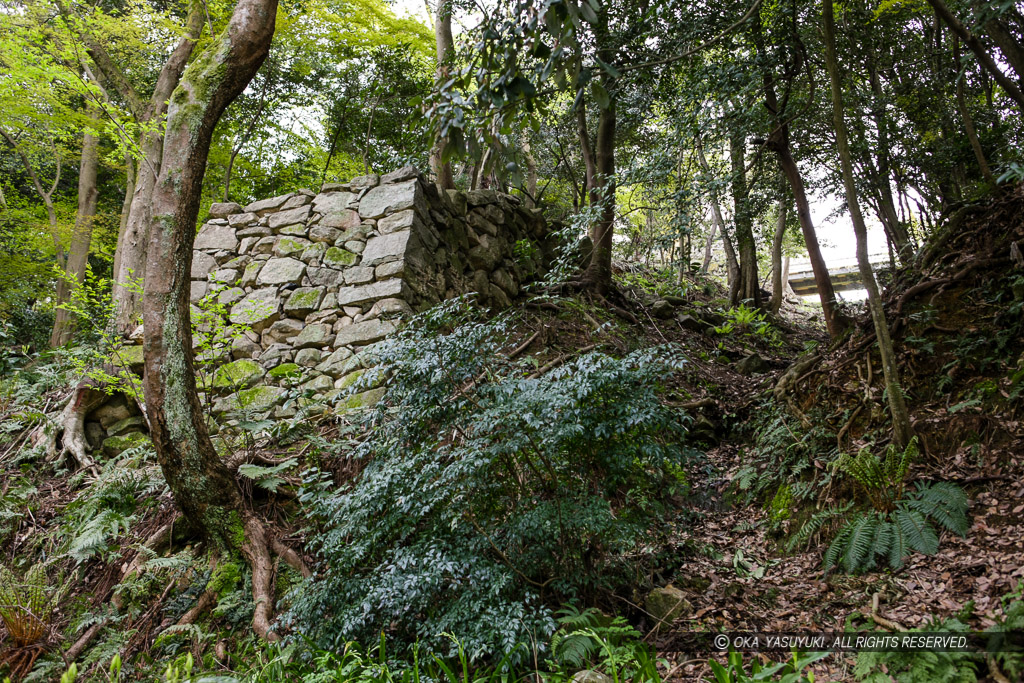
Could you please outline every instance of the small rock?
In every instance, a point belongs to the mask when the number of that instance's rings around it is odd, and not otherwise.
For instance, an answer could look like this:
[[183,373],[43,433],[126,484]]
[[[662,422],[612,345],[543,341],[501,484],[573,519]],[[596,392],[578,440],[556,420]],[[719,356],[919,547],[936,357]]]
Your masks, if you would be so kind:
[[735,370],[740,374],[746,376],[767,372],[771,369],[767,362],[757,354],[754,353],[747,356],[735,364]]
[[674,313],[674,306],[666,300],[662,299],[654,303],[651,309],[653,315],[658,318],[663,319],[667,319],[672,317]]
[[678,317],[677,320],[683,329],[702,334],[706,332],[708,327],[706,322],[687,314]]
[[572,682],[575,683],[613,683],[613,679],[610,677],[596,670],[587,669],[580,671],[573,675]]
[[686,599],[685,595],[681,590],[670,584],[664,587],[656,588],[649,593],[645,602],[645,609],[652,617],[658,621],[658,626],[670,624],[677,619],[690,613],[692,609],[691,603]]

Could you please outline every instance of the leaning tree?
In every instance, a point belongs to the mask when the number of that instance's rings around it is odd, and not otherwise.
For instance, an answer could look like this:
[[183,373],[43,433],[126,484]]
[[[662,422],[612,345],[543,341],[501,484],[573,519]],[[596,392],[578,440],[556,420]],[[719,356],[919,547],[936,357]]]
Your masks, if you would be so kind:
[[239,552],[251,566],[255,609],[252,627],[262,637],[275,638],[269,630],[273,612],[271,551],[301,568],[299,556],[271,538],[261,519],[249,508],[231,470],[218,455],[211,441],[196,389],[189,304],[191,259],[202,186],[213,132],[226,107],[245,89],[268,54],[275,27],[278,0],[239,0],[225,29],[188,68],[169,99],[160,173],[153,190],[143,301],[145,375],[143,383],[151,433],[161,470],[187,522],[224,552]]

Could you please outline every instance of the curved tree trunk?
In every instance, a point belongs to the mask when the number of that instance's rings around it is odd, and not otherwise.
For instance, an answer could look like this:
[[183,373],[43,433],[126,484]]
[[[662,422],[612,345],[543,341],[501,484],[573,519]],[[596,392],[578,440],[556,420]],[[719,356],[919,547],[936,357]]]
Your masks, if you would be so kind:
[[833,108],[833,119],[846,199],[856,237],[856,252],[859,270],[867,292],[867,303],[871,314],[882,363],[887,398],[893,423],[894,440],[901,448],[908,444],[913,434],[896,364],[894,350],[879,290],[869,258],[866,226],[859,206],[844,116],[842,89],[836,52],[833,13],[833,0],[823,0],[823,29],[827,69],[830,78]]
[[600,109],[595,147],[596,193],[600,198],[600,216],[591,226],[591,237],[593,248],[591,259],[583,279],[598,292],[603,292],[610,288],[612,272],[611,268],[614,224],[616,208],[615,148],[616,122],[615,100],[611,99],[607,107]]
[[187,521],[219,547],[240,551],[252,567],[255,608],[253,628],[262,637],[276,638],[268,631],[273,610],[271,561],[263,525],[245,505],[236,481],[212,445],[196,390],[189,305],[190,267],[203,179],[213,131],[228,104],[242,92],[267,56],[275,27],[277,0],[239,0],[227,25],[195,67],[187,73],[170,98],[160,174],[153,189],[143,307],[145,330],[145,372],[143,384],[153,443],[164,476]]
[[955,16],[950,8],[941,0],[927,0],[937,14],[952,30],[975,54],[980,64],[1016,103],[1023,113],[1024,111],[1024,92],[1018,84],[1003,73],[995,61],[978,38]]
[[[71,339],[74,328],[73,314],[59,305],[69,302],[73,288],[84,282],[98,197],[97,174],[99,158],[99,137],[86,130],[83,141],[78,183],[77,211],[64,276],[57,282],[56,297],[57,308],[49,345],[54,348],[66,345]],[[89,113],[94,115],[95,111]]]

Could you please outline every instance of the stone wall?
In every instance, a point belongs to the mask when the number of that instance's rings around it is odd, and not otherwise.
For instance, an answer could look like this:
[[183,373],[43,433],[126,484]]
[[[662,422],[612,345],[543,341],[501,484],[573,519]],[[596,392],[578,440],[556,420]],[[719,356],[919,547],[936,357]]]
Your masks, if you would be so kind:
[[[221,393],[214,410],[246,406],[257,412],[268,411],[281,401],[286,386],[299,385],[329,399],[354,382],[369,355],[363,352],[398,328],[401,318],[448,298],[475,291],[484,305],[503,308],[519,293],[521,286],[544,271],[548,227],[537,209],[525,209],[517,198],[492,191],[440,193],[410,166],[383,176],[363,176],[346,183],[325,185],[320,194],[305,190],[255,202],[245,207],[232,203],[214,204],[197,236],[193,255],[191,296],[194,321],[214,303],[243,334],[235,334],[227,361],[216,370],[211,389]],[[372,390],[350,399],[354,406],[377,398]],[[290,412],[278,407],[278,415]]]

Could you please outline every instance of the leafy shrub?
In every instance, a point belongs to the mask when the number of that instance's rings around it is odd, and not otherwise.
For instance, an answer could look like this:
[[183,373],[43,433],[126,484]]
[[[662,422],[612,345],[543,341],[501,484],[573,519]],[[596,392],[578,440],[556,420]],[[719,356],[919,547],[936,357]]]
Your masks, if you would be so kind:
[[356,482],[337,493],[323,477],[311,482],[301,497],[325,526],[314,540],[327,569],[301,591],[285,620],[326,649],[340,649],[349,639],[367,643],[383,630],[406,652],[416,640],[432,651],[454,653],[442,633],[458,633],[472,662],[510,652],[522,641],[540,642],[556,628],[546,600],[564,600],[615,586],[656,544],[651,530],[668,509],[660,502],[666,464],[682,464],[686,416],[659,401],[659,388],[684,362],[673,348],[650,349],[618,359],[594,352],[569,362],[537,379],[498,354],[508,337],[510,317],[484,322],[474,321],[464,299],[428,311],[380,347],[378,368],[366,372],[354,390],[383,381],[387,394],[372,415],[368,437],[353,452],[367,464]]

